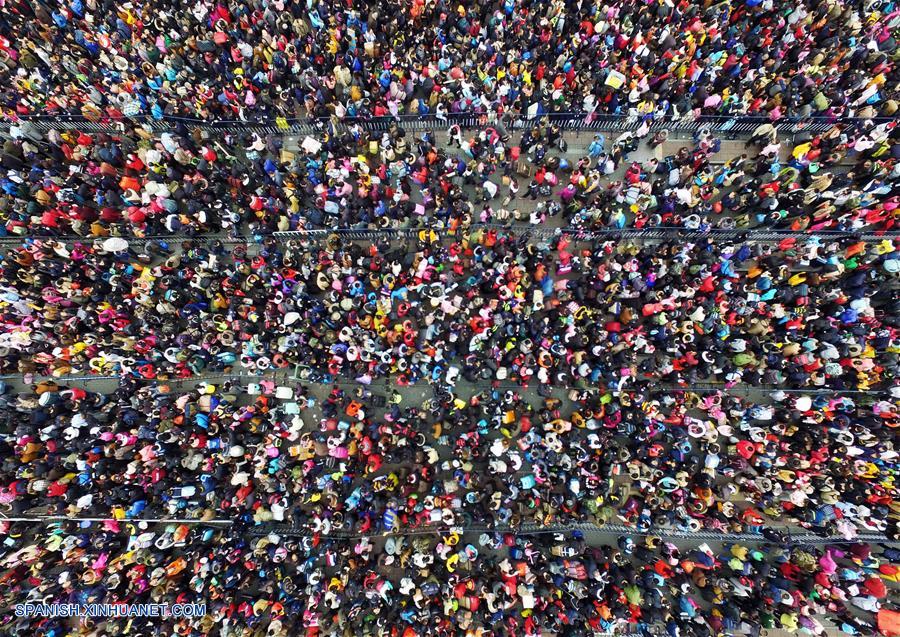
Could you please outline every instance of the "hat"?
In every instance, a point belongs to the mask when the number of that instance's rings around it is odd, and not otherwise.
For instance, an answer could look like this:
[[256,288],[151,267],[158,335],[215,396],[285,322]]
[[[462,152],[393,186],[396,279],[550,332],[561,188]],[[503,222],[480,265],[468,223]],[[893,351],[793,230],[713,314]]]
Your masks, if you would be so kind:
[[249,149],[260,152],[265,149],[265,144],[259,136],[254,135],[254,139],[253,143],[249,145]]
[[117,237],[113,237],[103,241],[102,248],[105,252],[114,253],[124,252],[128,250],[129,244],[127,240]]

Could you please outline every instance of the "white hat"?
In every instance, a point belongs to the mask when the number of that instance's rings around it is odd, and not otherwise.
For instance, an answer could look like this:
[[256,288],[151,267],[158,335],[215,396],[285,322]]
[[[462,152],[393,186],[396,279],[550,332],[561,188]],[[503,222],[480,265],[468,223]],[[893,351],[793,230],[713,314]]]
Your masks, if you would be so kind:
[[129,244],[127,240],[119,237],[112,237],[103,241],[102,246],[103,250],[110,253],[124,252],[128,250]]

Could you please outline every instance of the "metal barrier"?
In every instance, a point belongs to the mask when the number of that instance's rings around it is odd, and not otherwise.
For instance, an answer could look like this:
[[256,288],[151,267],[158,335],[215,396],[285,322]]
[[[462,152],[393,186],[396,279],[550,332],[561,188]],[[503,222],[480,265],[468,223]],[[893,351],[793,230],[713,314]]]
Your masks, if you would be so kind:
[[[119,382],[125,379],[142,383],[157,383],[169,385],[182,383],[219,382],[227,380],[254,382],[265,379],[313,384],[358,386],[362,384],[352,378],[334,377],[327,373],[317,370],[309,377],[297,376],[297,367],[306,367],[301,364],[293,369],[289,367],[258,372],[247,371],[208,373],[176,378],[147,378],[136,375],[125,376],[117,375],[33,376],[31,384],[47,381],[63,385],[67,383]],[[823,388],[784,388],[774,385],[759,386],[741,385],[729,386],[722,383],[706,382],[687,386],[656,384],[643,387],[630,387],[607,390],[614,395],[633,392],[670,394],[680,392],[702,393],[721,392],[731,394],[770,394],[779,393],[815,396],[846,395],[851,396],[872,396],[891,395],[890,387],[866,390]],[[596,387],[573,385],[551,385],[553,389],[563,391],[571,389],[586,391],[599,391]],[[396,387],[389,377],[381,377],[366,385],[375,387],[384,386]],[[496,384],[497,389],[524,389],[521,384],[510,382]],[[418,383],[413,383],[408,387],[444,386],[424,379]],[[0,375],[0,381],[22,381],[22,375]]]
[[[694,230],[678,227],[662,226],[638,229],[632,228],[605,228],[590,230],[575,228],[549,228],[522,224],[510,225],[483,223],[475,223],[466,228],[463,233],[481,230],[490,230],[518,235],[525,238],[548,239],[566,235],[576,240],[593,241],[603,241],[625,239],[648,240],[660,240],[673,239],[690,240],[717,239],[762,242],[780,242],[787,238],[808,239],[816,237],[831,240],[843,238],[851,238],[857,241],[880,241],[884,239],[900,239],[900,231],[879,232],[823,231],[811,231],[803,232],[775,229],[722,229]],[[280,240],[301,239],[311,240],[327,238],[333,234],[352,240],[375,240],[389,236],[401,238],[414,238],[431,230],[427,228],[408,229],[334,230],[308,230],[275,232],[270,235]],[[437,231],[445,237],[452,238],[455,234],[443,230]]]
[[[257,524],[247,530],[248,535],[258,537],[273,534],[289,537],[309,537],[316,536],[334,539],[346,539],[446,534],[453,533],[511,533],[517,535],[537,535],[578,532],[583,533],[600,533],[619,536],[658,536],[668,538],[681,538],[706,542],[779,543],[765,537],[761,530],[742,533],[699,531],[675,527],[658,527],[645,530],[622,524],[597,524],[589,522],[545,525],[536,523],[527,523],[516,526],[457,526],[439,525],[375,533],[333,532],[325,534],[296,525],[269,522]],[[787,544],[820,544],[893,542],[882,533],[862,532],[850,540],[842,536],[822,536],[785,525],[767,525],[764,529],[777,531],[785,536]],[[41,524],[59,522],[83,522],[101,524],[114,520],[108,517],[48,515],[21,515],[8,517],[0,514],[0,522]],[[126,517],[115,521],[123,525],[143,523],[152,524],[175,524],[226,527],[234,525],[234,520],[222,519]]]
[[[517,535],[540,535],[577,532],[584,533],[598,533],[620,536],[646,536],[651,535],[674,539],[680,538],[706,542],[779,543],[766,537],[761,532],[735,533],[707,531],[696,531],[674,527],[658,528],[643,531],[631,526],[616,524],[577,523],[544,525],[535,523],[526,523],[517,527],[503,526],[435,526],[376,533],[330,532],[326,534],[295,525],[272,523],[260,523],[247,530],[248,536],[259,537],[274,534],[286,537],[320,537],[332,539],[348,539],[445,534],[454,533],[511,533]],[[892,541],[883,534],[864,532],[851,539],[840,536],[822,536],[803,531],[796,533],[796,528],[783,525],[766,526],[785,535],[787,544],[831,544],[865,542],[871,543]],[[44,524],[58,522],[84,522],[102,524],[113,520],[108,517],[40,515],[7,517],[0,515],[0,522]],[[167,518],[124,518],[117,521],[124,525],[141,523],[154,524],[174,524],[225,527],[232,526],[234,521],[225,519]]]
[[203,525],[222,527],[232,526],[233,520],[215,519],[205,520],[194,518],[146,518],[142,517],[115,519],[111,517],[104,517],[49,515],[25,515],[8,517],[0,513],[0,522],[19,523],[37,523],[41,524],[59,522],[78,522],[97,523],[101,524],[112,521],[118,522],[123,525],[130,524],[170,524]]
[[457,113],[374,117],[316,118],[279,118],[259,120],[222,120],[216,121],[166,115],[161,119],[142,117],[109,117],[93,120],[78,114],[41,115],[24,116],[7,122],[7,126],[25,124],[40,133],[55,129],[73,129],[90,133],[122,133],[130,127],[139,126],[159,132],[181,128],[200,128],[211,132],[234,133],[255,133],[263,135],[312,135],[331,130],[356,126],[368,132],[383,132],[396,125],[413,132],[434,130],[456,125],[466,129],[494,127],[510,130],[524,130],[546,124],[552,124],[569,131],[599,131],[622,132],[636,129],[646,122],[650,132],[668,130],[672,132],[695,133],[705,129],[715,135],[748,136],[761,124],[771,123],[780,133],[793,134],[804,132],[815,134],[826,132],[836,124],[850,127],[896,121],[894,117],[863,118],[810,117],[801,119],[785,118],[774,120],[765,116],[741,115],[705,115],[676,118],[630,115],[563,112],[548,112],[529,117],[519,114]]
[[[349,539],[400,536],[431,535],[455,533],[510,533],[516,535],[535,535],[580,532],[585,533],[600,533],[619,536],[657,536],[665,538],[680,538],[706,542],[728,542],[776,544],[781,543],[767,538],[760,532],[736,533],[705,531],[694,531],[687,529],[660,527],[642,531],[628,525],[583,523],[541,525],[534,523],[522,524],[517,527],[461,526],[436,526],[377,533],[332,532],[327,534],[315,533],[309,529],[294,525],[266,523],[250,528],[247,533],[253,536],[263,536],[271,534],[290,537],[310,537],[315,536],[337,539]],[[866,542],[893,542],[882,533],[860,533],[851,540],[841,536],[820,536],[806,531],[796,532],[796,527],[770,525],[764,528],[778,531],[786,536],[786,545],[813,544],[832,544]]]
[[[508,225],[485,223],[475,223],[462,230],[455,231],[439,230],[441,239],[452,239],[480,230],[488,230],[517,235],[527,239],[550,239],[564,235],[578,241],[604,241],[628,239],[641,241],[678,239],[686,241],[713,240],[767,243],[778,242],[791,238],[802,240],[816,238],[833,241],[844,238],[860,241],[900,240],[900,231],[841,231],[837,230],[797,231],[782,229],[723,229],[693,230],[685,228],[664,226],[644,228],[603,228],[588,230],[576,228],[550,228],[519,224]],[[219,242],[225,245],[257,245],[270,238],[280,242],[292,240],[309,241],[323,241],[333,236],[352,241],[373,241],[386,239],[413,239],[432,230],[428,228],[368,229],[336,228],[270,232],[260,233],[251,237],[235,237],[215,235],[156,235],[144,237],[115,237],[125,239],[132,246],[140,247],[156,240],[176,244],[186,241]],[[111,238],[73,235],[52,236],[14,236],[0,237],[0,246],[16,246],[29,242],[45,240],[66,243],[90,244]]]

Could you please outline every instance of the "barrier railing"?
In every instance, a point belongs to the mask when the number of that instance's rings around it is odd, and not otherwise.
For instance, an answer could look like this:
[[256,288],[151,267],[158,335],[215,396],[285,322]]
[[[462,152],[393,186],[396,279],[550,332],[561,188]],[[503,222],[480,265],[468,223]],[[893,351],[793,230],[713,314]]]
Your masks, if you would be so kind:
[[[456,238],[464,234],[480,230],[492,230],[529,239],[550,239],[564,234],[578,241],[602,241],[623,239],[644,240],[678,239],[688,241],[711,239],[756,242],[779,242],[787,238],[804,239],[817,238],[831,240],[845,238],[862,241],[900,240],[900,231],[852,231],[832,230],[800,231],[765,228],[744,228],[695,230],[679,227],[660,226],[645,228],[602,228],[587,230],[569,227],[551,228],[520,224],[507,224],[475,223],[455,232],[436,228],[442,238]],[[220,242],[224,245],[249,245],[258,244],[269,238],[280,242],[292,240],[309,241],[323,241],[333,236],[352,241],[381,240],[385,238],[404,239],[416,238],[422,233],[431,232],[430,228],[378,228],[368,229],[336,228],[267,232],[248,237],[238,237],[218,235],[158,235],[142,237],[130,236],[116,237],[124,239],[132,246],[142,246],[155,240],[175,244],[186,241]],[[89,244],[111,238],[73,235],[42,236],[0,236],[0,247],[36,241],[50,241]]]
[[[101,383],[129,381],[144,383],[169,385],[178,384],[195,384],[203,382],[244,381],[251,383],[268,380],[330,386],[334,385],[361,386],[362,382],[346,376],[334,376],[322,370],[313,369],[306,365],[300,364],[282,368],[257,371],[247,368],[230,372],[211,372],[182,377],[161,377],[147,378],[134,373],[60,376],[32,376],[30,383],[53,382],[63,385],[70,383]],[[638,387],[608,388],[609,392],[615,395],[633,393],[672,394],[677,392],[708,393],[719,392],[736,395],[772,395],[778,393],[814,396],[832,396],[836,395],[866,397],[892,395],[892,384],[864,390],[848,388],[844,389],[821,387],[790,388],[777,385],[754,385],[742,384],[730,385],[720,382],[697,382],[689,385],[659,384]],[[551,390],[564,391],[572,389],[584,391],[598,391],[596,385],[577,384],[551,385]],[[379,377],[364,385],[371,387],[381,388],[398,387],[391,377]],[[523,389],[523,384],[512,382],[491,383],[492,388],[503,390],[510,389]],[[422,379],[408,387],[444,386],[444,384]],[[24,377],[19,374],[0,375],[0,381],[20,382]],[[301,369],[312,373],[301,373]]]
[[527,115],[519,114],[458,113],[372,117],[319,118],[299,119],[278,118],[263,120],[223,120],[215,121],[173,116],[160,119],[133,117],[90,119],[79,114],[34,115],[6,121],[4,129],[12,125],[25,126],[41,132],[57,129],[74,129],[85,132],[121,133],[129,127],[140,126],[159,132],[185,127],[221,132],[298,135],[312,135],[339,128],[356,126],[369,132],[383,132],[396,125],[413,132],[441,129],[454,125],[464,128],[480,128],[495,127],[510,130],[523,130],[546,124],[553,124],[570,131],[608,131],[613,132],[635,130],[646,122],[650,132],[665,130],[692,133],[707,129],[711,134],[734,136],[749,135],[761,124],[770,123],[781,133],[794,134],[804,131],[814,134],[825,132],[837,124],[849,126],[896,121],[896,118],[854,118],[814,117],[799,119],[785,118],[776,120],[763,116],[741,115],[710,115],[655,118],[651,116],[561,112]]
[[[364,533],[333,531],[327,534],[317,533],[305,527],[288,524],[266,523],[249,528],[248,534],[255,536],[276,535],[294,537],[310,537],[315,535],[338,539],[353,539],[367,537],[407,536],[458,533],[511,533],[517,535],[534,535],[578,532],[585,533],[599,533],[620,536],[644,536],[651,535],[667,538],[682,538],[697,541],[782,544],[779,540],[769,539],[760,530],[743,533],[734,533],[671,527],[656,527],[643,531],[631,526],[616,524],[598,524],[586,522],[580,523],[542,525],[535,523],[522,524],[516,527],[476,525],[464,526],[437,526],[403,529],[386,532]],[[821,536],[800,528],[783,525],[766,525],[765,529],[777,531],[785,536],[787,544],[832,544],[866,542],[890,542],[889,538],[882,533],[862,532],[851,539],[838,535]]]
[[[623,524],[598,524],[586,522],[551,524],[526,523],[515,527],[478,525],[462,526],[437,525],[395,530],[387,532],[357,533],[350,531],[317,532],[303,526],[270,522],[257,524],[248,528],[246,534],[252,537],[260,537],[272,534],[287,537],[319,537],[333,539],[349,539],[462,533],[511,533],[517,535],[536,535],[579,532],[586,534],[600,534],[620,536],[656,536],[673,539],[681,538],[701,542],[775,543],[782,544],[779,540],[767,538],[762,532],[762,528],[775,531],[783,535],[787,544],[833,544],[867,542],[895,543],[883,534],[863,531],[851,539],[838,535],[818,535],[797,527],[782,525],[770,525],[745,533],[722,532],[673,527],[657,527],[645,530]],[[115,520],[121,524],[120,532],[130,532],[127,526],[140,523],[165,525],[170,524],[206,526],[223,528],[234,525],[234,520],[222,519],[127,517]],[[109,517],[87,516],[35,515],[0,516],[0,522],[27,524],[49,524],[61,522],[78,522],[104,525],[114,519]]]
[[[811,231],[799,231],[776,229],[721,229],[693,230],[685,228],[664,226],[645,228],[603,228],[588,230],[576,228],[551,228],[520,224],[510,225],[483,223],[469,225],[465,231],[492,230],[511,233],[524,238],[547,239],[565,235],[580,241],[622,239],[659,240],[675,238],[685,240],[717,239],[751,241],[781,241],[787,238],[811,238],[816,237],[832,240],[846,237],[864,241],[876,241],[900,238],[900,232],[860,232],[833,230]],[[430,232],[426,227],[405,229],[335,230],[310,230],[275,232],[271,235],[279,240],[300,239],[317,239],[326,238],[333,234],[352,240],[370,240],[392,236],[413,238],[424,232]],[[447,233],[443,236],[452,237],[454,233]]]

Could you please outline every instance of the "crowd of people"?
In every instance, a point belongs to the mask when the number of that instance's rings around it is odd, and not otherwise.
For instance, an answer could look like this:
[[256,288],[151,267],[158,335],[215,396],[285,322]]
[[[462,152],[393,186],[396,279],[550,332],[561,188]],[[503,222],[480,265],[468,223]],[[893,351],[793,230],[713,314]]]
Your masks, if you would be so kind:
[[[107,0],[0,0],[0,239],[0,376],[0,450],[0,573],[3,631],[44,637],[171,634],[262,637],[595,635],[616,632],[704,637],[778,629],[821,637],[835,628],[849,635],[900,637],[900,574],[897,428],[900,423],[900,238],[900,129],[897,125],[899,9],[883,1],[493,0],[380,3],[219,0],[114,3]],[[38,617],[16,612],[21,603],[179,603],[206,602],[203,616],[154,618]],[[757,126],[742,146],[722,137],[739,116]],[[688,121],[716,123],[682,140],[663,127]],[[118,389],[96,390],[72,377],[115,378]],[[610,229],[666,230],[614,240]],[[460,126],[464,116],[479,116],[477,130]],[[615,132],[594,130],[615,115]]]
[[[202,3],[170,16],[151,5],[117,10],[79,1],[53,10],[33,2],[39,20],[18,4],[0,35],[0,52],[6,54],[8,116],[56,115],[90,107],[120,118],[119,103],[131,118],[147,110],[211,119],[300,111],[332,117],[320,140],[306,148],[287,148],[281,136],[205,130],[174,118],[167,133],[125,119],[119,132],[88,133],[71,130],[17,133],[5,141],[0,160],[0,234],[15,236],[143,236],[221,233],[225,235],[311,229],[427,227],[452,231],[481,223],[556,223],[582,229],[617,227],[765,228],[854,231],[895,229],[899,200],[891,185],[900,171],[900,132],[893,119],[838,122],[827,132],[778,138],[772,123],[761,123],[746,155],[719,160],[720,141],[705,130],[694,141],[644,161],[629,160],[656,118],[693,113],[770,114],[763,121],[820,114],[861,118],[894,113],[892,39],[885,25],[900,21],[900,15],[824,2],[780,12],[766,2],[736,7],[719,4],[702,11],[688,5],[583,6],[579,3],[482,3],[478,8],[420,7],[419,15],[368,13],[368,22],[351,10],[319,3],[318,9]],[[612,140],[599,133],[584,152],[567,152],[563,131],[536,118],[522,132],[511,126],[531,105],[559,93],[565,109],[637,114],[641,126]],[[450,127],[447,144],[442,133],[371,132],[349,116],[424,111],[429,113],[483,111],[492,117],[481,132]],[[458,32],[460,20],[474,30],[468,37],[492,41],[495,18],[505,46],[473,49]],[[597,75],[620,73],[652,76],[628,78],[615,90]],[[613,58],[578,52],[601,44]],[[473,100],[459,98],[481,84],[486,94]],[[320,26],[293,32],[314,15]],[[538,27],[542,20],[551,20],[560,30]],[[415,30],[398,26],[403,19],[417,23]],[[735,45],[738,33],[757,33]],[[405,37],[426,38],[411,47]],[[581,42],[568,54],[558,48]],[[848,23],[835,31],[836,16]],[[291,31],[303,40],[289,44]],[[838,41],[849,48],[836,55]]]
[[6,2],[6,18],[0,26],[0,104],[11,115],[78,115],[89,119],[137,117],[219,120],[272,120],[278,117],[366,117],[402,114],[572,112],[586,114],[646,114],[661,117],[695,114],[749,114],[768,118],[893,116],[897,110],[896,29],[899,17],[892,3],[867,1],[797,0],[786,6],[767,0],[694,4],[687,1],[489,0],[473,3],[414,0],[395,7],[363,7],[336,1],[296,3],[279,0],[119,3],[108,0],[13,1]]
[[[723,143],[706,129],[677,149],[660,133],[651,135],[648,126],[610,139],[599,133],[569,150],[566,137],[557,125],[541,120],[521,132],[499,123],[476,132],[453,126],[446,132],[408,133],[399,125],[384,133],[367,132],[361,125],[332,124],[314,144],[288,149],[282,136],[211,132],[183,125],[159,134],[137,125],[121,133],[88,133],[71,130],[18,132],[5,142],[0,157],[0,234],[8,236],[133,237],[180,235],[260,236],[295,230],[427,228],[455,233],[483,224],[540,226],[549,223],[579,229],[675,227],[695,230],[768,228],[797,231],[888,231],[896,228],[900,201],[892,185],[900,174],[900,130],[894,122],[837,124],[824,133],[779,137],[771,124],[761,124],[748,143],[747,152],[723,161],[717,155]],[[643,142],[656,146],[657,153],[641,162],[630,157]]]
[[[513,390],[484,390],[467,397],[442,389],[420,404],[406,406],[396,392],[368,388],[320,390],[265,379],[245,385],[201,383],[185,388],[126,380],[112,396],[42,381],[29,392],[2,395],[4,431],[0,497],[5,516],[36,514],[107,519],[95,528],[63,524],[36,538],[3,522],[7,541],[0,574],[9,606],[14,603],[179,602],[199,596],[209,604],[205,617],[177,620],[177,635],[207,634],[213,626],[249,636],[259,626],[269,635],[424,634],[595,634],[616,628],[662,626],[674,637],[765,627],[824,634],[824,616],[848,633],[868,635],[897,617],[886,588],[900,577],[897,549],[871,547],[857,537],[871,531],[897,540],[895,402],[780,394],[764,402],[720,392],[576,391],[536,402]],[[516,533],[529,525],[565,528],[574,523],[626,525],[648,539],[621,536],[613,547],[568,532],[554,537]],[[681,548],[652,535],[673,530],[757,534],[761,543]],[[772,528],[787,523],[839,542],[821,550],[795,543]],[[58,621],[31,618],[14,620],[42,635],[60,634]],[[149,528],[142,519],[204,519],[210,526],[185,523]],[[102,634],[143,634],[159,625],[131,625],[128,633],[109,621]]]
[[[686,549],[656,536],[591,545],[577,535],[518,536],[493,532],[474,537],[456,534],[342,541],[327,538],[249,537],[198,526],[140,527],[129,537],[112,528],[90,530],[64,523],[47,528],[43,536],[5,521],[0,526],[11,538],[0,550],[5,603],[110,603],[138,600],[175,604],[200,596],[209,601],[203,617],[86,621],[83,630],[90,634],[151,636],[163,630],[181,636],[224,634],[245,636],[394,635],[400,637],[470,635],[598,635],[635,627],[664,626],[659,634],[675,637],[758,632],[772,628],[823,636],[834,630],[820,619],[828,614],[837,628],[849,635],[892,634],[900,614],[890,609],[888,585],[898,579],[898,550],[864,543],[826,547],[729,544],[715,549],[705,544]],[[4,608],[4,625],[21,634],[70,635],[65,619],[17,617]]]
[[496,230],[477,230],[451,241],[427,230],[415,241],[352,242],[333,236],[328,242],[268,241],[256,252],[237,245],[229,252],[220,242],[188,241],[179,252],[160,242],[149,242],[141,253],[120,237],[89,244],[32,239],[10,249],[0,262],[1,317],[0,372],[63,377],[75,374],[124,375],[152,379],[231,371],[262,372],[299,365],[364,383],[389,376],[399,383],[515,382],[523,386],[588,385],[622,389],[635,382],[689,385],[707,381],[755,386],[897,391],[898,250],[894,239],[875,242],[787,238],[777,245],[751,241],[579,242],[563,234],[543,243]]
[[202,384],[189,391],[128,380],[111,396],[43,381],[31,392],[3,397],[4,438],[0,501],[9,517],[38,514],[126,520],[134,518],[247,519],[259,524],[275,521],[326,535],[336,532],[371,533],[456,527],[521,528],[523,524],[626,524],[643,533],[663,528],[740,533],[790,523],[827,537],[856,538],[861,531],[896,537],[897,452],[894,431],[898,423],[897,401],[780,394],[772,401],[714,392],[677,391],[660,394],[649,384],[623,392],[575,390],[534,403],[515,389],[493,389],[467,394],[444,389],[417,405],[403,405],[401,394],[382,395],[377,389],[334,389],[319,399],[306,388],[266,379],[246,386]]

